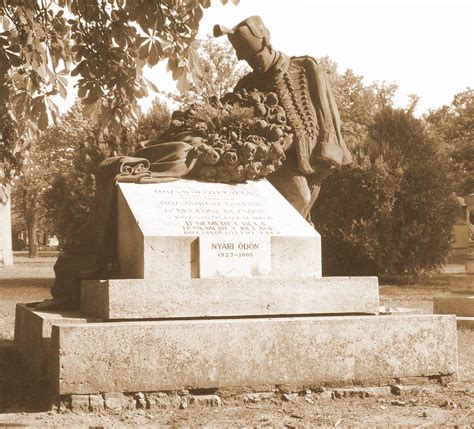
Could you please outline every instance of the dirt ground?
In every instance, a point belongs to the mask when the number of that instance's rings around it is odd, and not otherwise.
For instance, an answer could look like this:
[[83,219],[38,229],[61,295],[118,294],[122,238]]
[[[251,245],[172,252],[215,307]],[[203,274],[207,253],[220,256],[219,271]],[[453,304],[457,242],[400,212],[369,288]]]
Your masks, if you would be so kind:
[[[16,258],[14,267],[0,267],[0,427],[42,427],[46,426],[89,427],[122,427],[126,426],[151,427],[161,426],[182,427],[233,427],[237,426],[272,427],[356,426],[361,427],[373,426],[386,427],[404,426],[413,427],[474,427],[474,330],[458,330],[459,360],[459,380],[446,385],[430,384],[419,386],[401,396],[393,395],[331,399],[316,395],[299,396],[288,400],[279,397],[248,403],[235,400],[224,400],[223,405],[218,407],[191,405],[185,409],[110,411],[87,413],[64,411],[60,412],[48,410],[41,406],[41,393],[36,392],[20,359],[13,346],[14,312],[16,303],[38,301],[48,297],[53,275],[52,266],[55,258],[45,257],[34,260],[21,256]],[[426,279],[420,284],[397,286],[381,285],[381,304],[387,307],[405,307],[418,308],[427,313],[432,312],[432,297],[448,293],[452,290],[474,290],[474,278],[462,276],[438,276],[431,279]]]

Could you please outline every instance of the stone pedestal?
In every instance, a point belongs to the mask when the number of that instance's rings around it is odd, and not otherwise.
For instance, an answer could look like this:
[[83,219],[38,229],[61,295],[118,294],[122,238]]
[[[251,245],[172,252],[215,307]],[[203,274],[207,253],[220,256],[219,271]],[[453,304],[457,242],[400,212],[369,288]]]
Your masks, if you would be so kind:
[[[474,242],[471,240],[469,240],[467,252],[466,265],[466,273],[470,274],[474,274]],[[474,194],[471,194],[464,197],[464,199],[470,213],[474,213]]]
[[143,319],[227,317],[299,315],[314,314],[376,314],[379,307],[378,280],[374,277],[356,277],[304,278],[247,278],[168,280],[122,280],[84,281],[82,286],[81,301],[81,311],[105,320]]
[[91,395],[108,392],[140,392],[218,389],[255,390],[289,384],[303,388],[330,385],[387,385],[401,379],[451,376],[457,372],[456,319],[449,315],[376,315],[379,307],[378,280],[372,277],[321,277],[320,236],[267,181],[236,185],[212,184],[180,180],[175,182],[150,185],[120,184],[118,198],[118,250],[122,279],[87,281],[82,283],[81,312],[72,314],[39,312],[22,304],[17,307],[15,341],[21,354],[38,379],[50,386],[56,395]]

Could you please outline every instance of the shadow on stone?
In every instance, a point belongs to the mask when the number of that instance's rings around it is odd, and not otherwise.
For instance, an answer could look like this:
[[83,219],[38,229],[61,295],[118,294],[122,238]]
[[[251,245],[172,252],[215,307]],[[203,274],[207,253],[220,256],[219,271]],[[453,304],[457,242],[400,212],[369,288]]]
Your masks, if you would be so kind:
[[48,395],[44,395],[44,389],[35,382],[14,346],[14,341],[0,337],[0,413],[31,412],[45,411],[50,408]]
[[36,278],[23,277],[19,278],[0,278],[0,288],[22,287],[28,285],[29,288],[34,287],[41,287],[50,288],[55,279],[51,278]]

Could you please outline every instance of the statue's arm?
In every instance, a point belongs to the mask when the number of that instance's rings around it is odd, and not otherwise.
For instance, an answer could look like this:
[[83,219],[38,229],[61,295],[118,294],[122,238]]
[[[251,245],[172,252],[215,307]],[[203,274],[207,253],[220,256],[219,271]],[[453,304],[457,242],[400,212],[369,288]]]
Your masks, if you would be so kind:
[[233,90],[233,92],[237,92],[243,89],[247,89],[248,90],[256,88],[255,81],[253,74],[254,73],[249,73],[240,79],[235,86]]
[[315,59],[310,57],[306,57],[307,61],[307,70],[309,71],[310,83],[312,90],[313,104],[315,108],[320,126],[321,133],[319,137],[320,142],[331,144],[335,137],[335,143],[339,146],[342,151],[342,156],[339,164],[343,165],[351,163],[352,158],[343,138],[341,131],[341,121],[339,111],[330,81],[322,67],[318,65]]

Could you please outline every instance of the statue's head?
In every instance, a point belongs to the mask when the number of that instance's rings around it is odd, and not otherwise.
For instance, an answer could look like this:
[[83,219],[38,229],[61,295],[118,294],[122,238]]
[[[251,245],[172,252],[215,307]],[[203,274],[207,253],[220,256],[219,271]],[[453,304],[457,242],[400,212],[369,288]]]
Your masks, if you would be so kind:
[[234,48],[237,56],[239,60],[245,60],[250,66],[254,70],[261,72],[267,71],[273,63],[275,57],[274,52],[270,43],[270,35],[268,30],[263,23],[262,19],[258,16],[251,16],[241,22],[231,29],[218,25],[214,25],[214,36],[217,37],[226,34],[230,42]]

